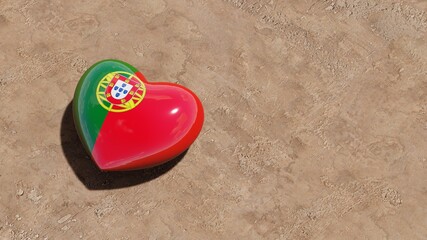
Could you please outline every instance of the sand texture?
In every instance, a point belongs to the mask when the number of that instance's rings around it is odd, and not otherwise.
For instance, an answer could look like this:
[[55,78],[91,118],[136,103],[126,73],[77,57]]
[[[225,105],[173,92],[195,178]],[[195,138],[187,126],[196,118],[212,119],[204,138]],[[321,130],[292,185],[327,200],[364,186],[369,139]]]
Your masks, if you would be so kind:
[[[292,0],[286,1],[256,0],[157,0],[149,1],[127,0],[108,1],[102,0],[0,0],[0,239],[316,239],[427,239],[427,0]],[[185,155],[161,167],[129,173],[101,173],[86,155],[74,130],[70,104],[79,78],[90,65],[105,58],[121,59],[139,68],[150,81],[176,82],[193,90],[202,100],[205,110],[205,124],[199,137]]]

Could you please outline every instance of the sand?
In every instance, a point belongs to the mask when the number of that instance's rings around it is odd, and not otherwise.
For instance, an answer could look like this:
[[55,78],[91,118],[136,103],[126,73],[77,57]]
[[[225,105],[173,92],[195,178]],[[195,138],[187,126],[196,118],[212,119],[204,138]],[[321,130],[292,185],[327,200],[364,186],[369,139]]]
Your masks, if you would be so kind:
[[[427,239],[427,2],[422,0],[398,0],[276,1],[272,0],[184,1],[102,1],[68,1],[0,0],[0,239]],[[164,166],[144,171],[106,174],[99,172],[83,150],[73,126],[70,105],[78,79],[91,64],[106,58],[122,59],[139,68],[150,81],[176,82],[193,90],[203,102],[205,109],[205,125],[199,137],[186,154]]]

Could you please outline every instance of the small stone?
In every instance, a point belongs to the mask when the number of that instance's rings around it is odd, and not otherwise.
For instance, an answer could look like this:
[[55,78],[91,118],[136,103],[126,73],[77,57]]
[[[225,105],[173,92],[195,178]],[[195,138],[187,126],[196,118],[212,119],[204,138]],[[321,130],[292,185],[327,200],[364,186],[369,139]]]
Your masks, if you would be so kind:
[[334,7],[332,5],[325,8],[326,11],[330,11],[333,10]]
[[67,221],[71,216],[71,214],[68,214],[66,215],[57,221],[60,225],[61,224]]
[[24,192],[22,189],[18,189],[16,193],[18,197],[19,196],[21,196],[25,193]]

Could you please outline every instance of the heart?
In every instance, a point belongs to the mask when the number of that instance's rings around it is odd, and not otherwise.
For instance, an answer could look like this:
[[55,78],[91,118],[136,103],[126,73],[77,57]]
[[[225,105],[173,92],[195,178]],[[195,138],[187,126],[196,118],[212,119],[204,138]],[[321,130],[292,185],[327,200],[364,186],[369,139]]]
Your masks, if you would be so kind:
[[81,78],[76,88],[73,103],[73,117],[78,134],[85,148],[99,168],[103,171],[118,171],[142,169],[159,165],[178,156],[190,147],[201,131],[204,119],[204,114],[202,104],[196,95],[185,87],[170,83],[151,83],[134,67],[127,63],[117,60],[105,60],[95,64],[87,70]]

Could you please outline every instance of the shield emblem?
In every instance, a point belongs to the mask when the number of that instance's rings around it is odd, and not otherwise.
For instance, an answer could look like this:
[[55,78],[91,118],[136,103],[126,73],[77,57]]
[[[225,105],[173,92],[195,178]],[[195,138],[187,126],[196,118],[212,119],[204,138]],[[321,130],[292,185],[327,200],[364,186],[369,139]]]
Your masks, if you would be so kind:
[[133,95],[135,94],[138,89],[140,85],[139,81],[132,76],[128,78],[127,78],[120,74],[116,74],[112,79],[105,90],[105,96],[108,101],[113,104],[123,104],[127,102],[132,99]]
[[100,105],[105,109],[111,112],[123,112],[128,111],[136,107],[143,99],[146,93],[146,89],[144,83],[136,76],[130,73],[122,71],[118,71],[109,73],[102,78],[98,84],[96,92],[97,99]]

